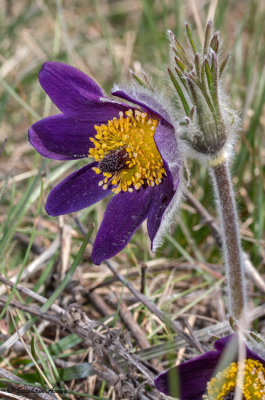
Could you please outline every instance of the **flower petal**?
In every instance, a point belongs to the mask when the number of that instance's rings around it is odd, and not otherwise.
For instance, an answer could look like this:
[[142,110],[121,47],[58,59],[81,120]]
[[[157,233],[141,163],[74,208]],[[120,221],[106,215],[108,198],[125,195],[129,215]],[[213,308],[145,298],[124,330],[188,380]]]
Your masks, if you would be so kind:
[[48,196],[46,204],[46,210],[49,215],[56,216],[66,214],[80,210],[89,206],[97,202],[106,197],[111,193],[111,189],[104,190],[98,184],[103,178],[102,174],[97,174],[91,169],[99,164],[94,162],[85,166],[67,177],[54,188],[51,191]]
[[95,145],[88,139],[96,133],[94,125],[86,121],[78,121],[65,116],[64,114],[57,115],[45,118],[33,124],[29,131],[29,140],[30,142],[40,154],[46,157],[58,160],[70,160],[72,159],[88,157],[89,148]]
[[162,158],[169,178],[175,190],[177,187],[180,179],[181,161],[178,147],[175,133],[173,127],[165,122],[166,121],[161,120],[157,127],[154,137],[155,142],[158,149]]
[[161,184],[154,186],[154,194],[149,208],[147,225],[149,236],[151,240],[152,244],[152,252],[153,250],[153,241],[156,235],[161,224],[162,219],[165,212],[174,195],[175,192],[172,186],[167,177],[165,177]]
[[[238,337],[235,333],[231,335],[227,336],[221,338],[216,341],[214,345],[217,351],[225,353],[226,351],[230,353],[229,345],[233,348],[234,353],[236,354],[238,345]],[[265,360],[263,359],[247,346],[246,347],[246,357],[247,359],[251,359],[259,361],[265,366]]]
[[147,89],[144,91],[140,91],[136,89],[122,88],[116,85],[111,91],[112,95],[125,99],[127,101],[131,102],[140,106],[143,110],[152,115],[155,114],[166,121],[171,125],[171,120],[169,115],[165,108],[156,100],[153,93]]
[[235,341],[237,337],[238,336],[234,335],[235,334],[231,335],[225,336],[215,341],[214,346],[217,351],[222,352],[227,344],[234,338]]
[[139,190],[134,190],[132,193],[128,192],[122,192],[112,198],[109,203],[106,209],[103,220],[97,234],[92,253],[92,259],[94,264],[98,265],[103,261],[114,256],[125,247],[136,230],[147,217],[149,207],[153,192],[151,187],[143,187]]
[[99,87],[95,81],[82,72],[71,66],[57,62],[46,62],[43,66],[39,74],[39,80],[43,88],[51,99],[62,112],[71,118],[86,121],[94,122],[99,124],[118,116],[120,111],[127,111],[130,107],[124,104],[121,104],[105,97],[103,90]]
[[201,400],[206,388],[207,383],[211,378],[220,357],[220,353],[216,351],[209,351],[203,355],[196,357],[191,360],[181,364],[177,367],[175,367],[159,375],[155,380],[155,385],[158,390],[163,393],[170,396],[180,398],[180,400]]

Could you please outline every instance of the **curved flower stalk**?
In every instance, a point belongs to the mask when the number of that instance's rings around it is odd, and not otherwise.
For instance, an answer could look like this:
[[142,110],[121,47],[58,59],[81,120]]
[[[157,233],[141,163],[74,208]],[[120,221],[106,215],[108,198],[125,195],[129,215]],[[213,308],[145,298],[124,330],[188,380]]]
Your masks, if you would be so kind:
[[176,90],[180,108],[182,108],[185,115],[182,121],[183,131],[182,138],[185,143],[188,155],[197,158],[202,162],[206,162],[212,176],[216,197],[216,202],[222,227],[223,239],[223,246],[227,275],[230,312],[235,319],[246,322],[244,313],[246,302],[244,276],[244,267],[239,235],[238,220],[228,162],[232,155],[235,133],[238,128],[238,118],[236,113],[232,110],[224,93],[221,79],[229,56],[222,56],[219,34],[213,31],[213,25],[210,20],[206,28],[204,45],[202,51],[198,51],[189,26],[186,23],[186,34],[189,46],[184,48],[171,31],[169,37],[171,44],[171,64],[168,70],[170,79]]
[[146,218],[148,231],[154,252],[160,243],[163,232],[167,227],[180,198],[181,186],[182,164],[175,131],[169,110],[157,100],[158,96],[154,93],[142,88],[127,89],[116,87],[112,90],[112,95],[128,102],[126,103],[107,97],[95,81],[80,71],[68,65],[56,62],[44,63],[38,77],[43,88],[62,113],[40,120],[29,129],[29,141],[42,156],[58,160],[67,160],[90,157],[95,160],[68,176],[53,189],[47,198],[46,210],[49,215],[56,216],[78,211],[114,194],[109,202],[93,246],[92,259],[95,264],[99,264],[104,260],[113,256],[125,247],[133,234]]
[[[239,344],[237,335],[231,335],[215,341],[215,350],[207,352],[165,372],[158,376],[155,380],[155,385],[158,390],[167,395],[178,398],[181,400],[228,400],[240,399],[247,400],[265,400],[265,360],[245,345],[243,344],[244,357],[238,362]],[[239,397],[235,394],[239,392]]]

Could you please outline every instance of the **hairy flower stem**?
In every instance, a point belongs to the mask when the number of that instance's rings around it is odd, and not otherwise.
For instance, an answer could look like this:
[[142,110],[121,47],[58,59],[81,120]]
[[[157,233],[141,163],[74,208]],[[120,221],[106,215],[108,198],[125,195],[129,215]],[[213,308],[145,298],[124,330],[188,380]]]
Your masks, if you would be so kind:
[[223,245],[226,267],[228,283],[228,292],[230,303],[230,311],[234,319],[242,322],[244,327],[245,317],[245,305],[246,301],[245,290],[245,284],[244,269],[242,253],[240,242],[237,213],[230,173],[228,166],[228,161],[212,167],[211,171],[214,183],[217,199],[217,205],[222,225]]

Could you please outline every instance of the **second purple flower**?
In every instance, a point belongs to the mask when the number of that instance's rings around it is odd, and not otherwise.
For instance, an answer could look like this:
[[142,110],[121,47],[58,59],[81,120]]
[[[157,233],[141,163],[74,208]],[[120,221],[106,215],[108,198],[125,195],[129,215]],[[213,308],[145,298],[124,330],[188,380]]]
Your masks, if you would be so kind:
[[[245,359],[238,361],[238,336],[235,334],[218,339],[215,343],[215,350],[209,351],[202,355],[191,359],[159,375],[155,380],[155,385],[158,390],[165,394],[180,400],[234,400],[236,391],[240,391],[242,395],[241,400],[265,400],[265,360],[259,355],[252,350],[244,343],[245,353]],[[241,373],[242,380],[238,377]]]
[[169,109],[164,102],[158,100],[159,96],[152,91],[135,87],[129,89],[113,88],[112,95],[122,98],[131,104],[116,101],[107,97],[95,81],[80,71],[68,65],[56,62],[47,62],[39,73],[39,79],[43,88],[62,113],[40,120],[29,129],[29,141],[39,153],[46,157],[58,160],[69,160],[78,158],[93,157],[94,161],[68,176],[51,191],[46,202],[46,210],[49,215],[56,216],[81,210],[114,193],[107,207],[93,247],[92,259],[95,264],[99,264],[104,260],[113,256],[125,247],[133,234],[146,218],[153,251],[160,245],[162,235],[170,223],[180,197],[180,189],[182,164],[173,120]]

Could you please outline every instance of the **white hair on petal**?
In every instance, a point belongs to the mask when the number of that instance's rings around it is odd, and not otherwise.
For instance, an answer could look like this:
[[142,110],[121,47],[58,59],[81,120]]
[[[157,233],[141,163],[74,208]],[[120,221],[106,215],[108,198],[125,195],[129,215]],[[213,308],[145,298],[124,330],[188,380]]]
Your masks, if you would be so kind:
[[180,177],[178,187],[171,201],[167,207],[162,217],[161,221],[160,226],[153,240],[152,249],[153,252],[157,251],[157,250],[163,243],[163,237],[166,232],[170,232],[175,223],[174,219],[174,215],[176,214],[179,209],[179,207],[181,200],[183,196],[184,189],[186,185],[185,182],[183,175],[181,170]]
[[111,91],[111,93],[119,90],[123,91],[132,98],[145,104],[163,117],[167,121],[173,125],[174,125],[174,120],[172,117],[174,114],[171,103],[166,99],[164,94],[162,90],[152,90],[148,88],[140,86],[134,81],[130,81],[130,85],[121,85],[115,84]]

